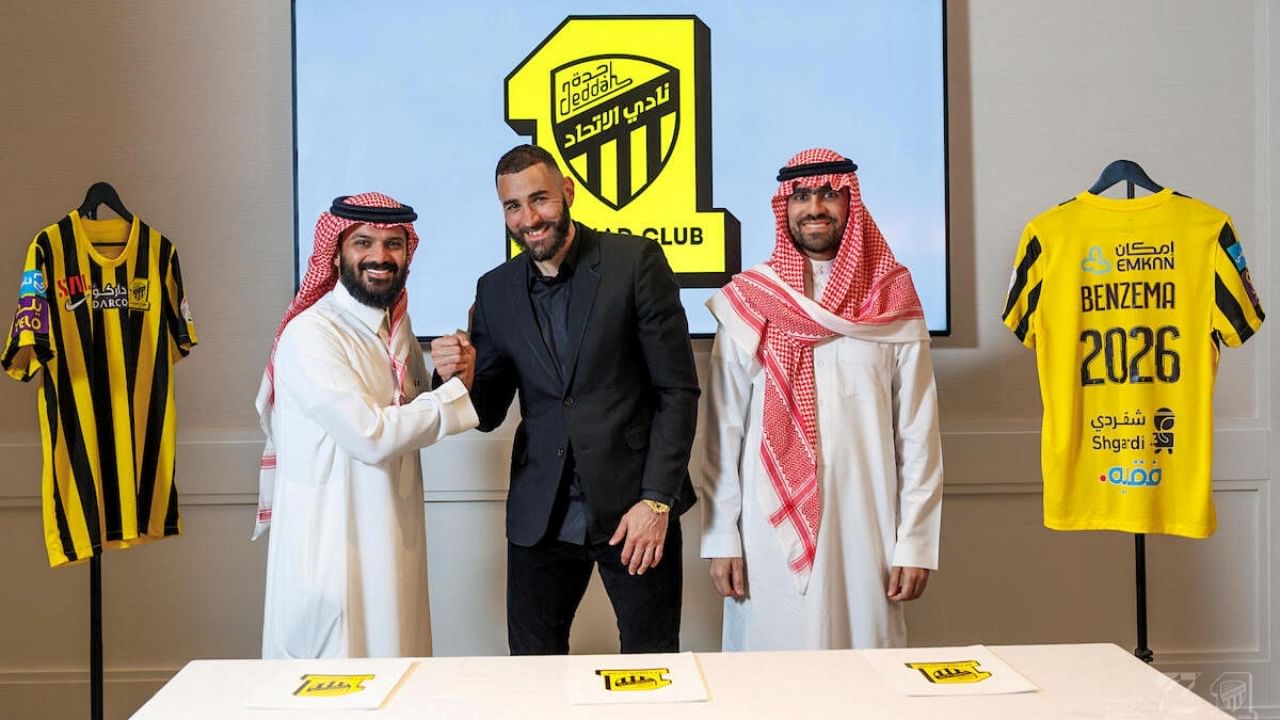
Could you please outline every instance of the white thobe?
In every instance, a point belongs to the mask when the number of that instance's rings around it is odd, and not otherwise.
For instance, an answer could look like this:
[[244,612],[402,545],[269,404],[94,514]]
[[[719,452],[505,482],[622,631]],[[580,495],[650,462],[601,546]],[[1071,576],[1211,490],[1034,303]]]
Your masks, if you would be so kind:
[[377,333],[385,327],[385,312],[359,303],[340,285],[291,321],[281,336],[275,354],[275,400],[272,423],[277,462],[267,568],[263,636],[263,658],[283,658],[429,656],[431,651],[423,488],[418,450],[447,436],[479,424],[464,386],[455,378],[433,391],[407,316],[397,329],[413,347],[404,378],[404,403],[396,405],[397,385],[387,348]]
[[704,524],[701,549],[702,557],[744,557],[747,594],[744,599],[725,598],[722,645],[725,650],[764,650],[903,647],[907,639],[902,604],[886,598],[891,566],[937,569],[942,491],[942,465],[935,390],[928,340],[894,341],[838,336],[820,342],[813,348],[822,511],[812,575],[802,594],[787,565],[781,542],[761,508],[777,505],[772,486],[760,460],[764,375],[754,356],[726,331],[724,322],[735,320],[720,311],[721,326],[713,345],[708,386],[702,502]]

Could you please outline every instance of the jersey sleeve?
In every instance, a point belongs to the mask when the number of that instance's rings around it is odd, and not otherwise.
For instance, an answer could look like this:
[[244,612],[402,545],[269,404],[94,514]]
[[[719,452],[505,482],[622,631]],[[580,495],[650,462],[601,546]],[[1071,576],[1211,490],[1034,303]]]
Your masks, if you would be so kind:
[[185,357],[198,342],[198,338],[188,300],[185,294],[177,252],[173,249],[168,266],[168,271],[165,281],[165,321],[168,325],[170,338],[178,354],[175,359]]
[[6,373],[17,380],[28,381],[33,378],[43,365],[54,357],[53,347],[50,342],[50,309],[48,301],[48,286],[49,278],[43,250],[38,242],[33,242],[28,250],[18,294],[16,310],[0,361]]
[[1213,270],[1215,275],[1215,301],[1212,316],[1213,333],[1230,347],[1239,346],[1253,336],[1262,325],[1264,314],[1252,282],[1242,248],[1236,236],[1231,222],[1228,218],[1222,226],[1217,247],[1214,252]]
[[1004,323],[1026,347],[1035,348],[1037,330],[1039,325],[1037,311],[1044,266],[1041,243],[1033,225],[1029,223],[1024,229],[1015,258],[1014,266],[1002,319]]

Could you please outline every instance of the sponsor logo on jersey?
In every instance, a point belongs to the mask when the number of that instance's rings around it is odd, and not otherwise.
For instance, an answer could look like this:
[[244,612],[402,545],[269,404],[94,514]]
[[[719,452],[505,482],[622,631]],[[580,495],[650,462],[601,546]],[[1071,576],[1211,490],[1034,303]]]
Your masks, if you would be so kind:
[[[506,78],[505,119],[512,129],[550,152],[584,192],[576,194],[571,216],[596,229],[646,237],[660,243],[682,287],[721,288],[740,268],[740,224],[730,212],[712,207],[711,176],[710,30],[699,19],[686,16],[567,17]],[[518,245],[506,240],[508,257],[519,253]]]
[[106,283],[101,287],[91,287],[92,301],[92,308],[96,310],[105,309],[124,309],[129,307],[129,290],[124,284]]
[[1251,279],[1251,273],[1246,267],[1241,273],[1242,282],[1247,295],[1251,303],[1256,307],[1260,307],[1260,302]]
[[645,669],[598,669],[594,672],[603,678],[605,690],[614,692],[635,691],[652,691],[668,686],[673,682],[664,676],[670,672],[669,668],[647,668]]
[[1154,463],[1148,468],[1144,460],[1135,459],[1129,467],[1118,465],[1112,466],[1099,476],[1100,482],[1106,482],[1112,485],[1123,487],[1153,487],[1159,485],[1162,480],[1163,470]]
[[979,669],[980,662],[972,660],[962,661],[928,662],[906,663],[908,668],[920,671],[923,676],[932,684],[969,684],[981,682],[991,677],[991,673]]
[[1174,241],[1158,245],[1141,241],[1132,241],[1117,245],[1115,249],[1116,258],[1115,269],[1119,272],[1175,270]]
[[38,270],[29,270],[24,272],[21,283],[19,293],[19,298],[34,297],[45,298],[47,289],[46,282],[42,271]]
[[1139,428],[1147,426],[1147,420],[1140,408],[1132,413],[1126,411],[1121,415],[1101,413],[1089,421],[1088,426],[1094,433],[1091,442],[1094,451],[1109,451],[1116,454],[1128,450],[1144,450],[1147,445],[1147,434],[1143,431],[1138,431],[1136,435],[1117,435],[1125,432],[1130,428]]
[[300,678],[304,681],[292,694],[298,697],[334,697],[348,695],[365,690],[363,683],[376,678],[374,674],[349,675],[303,674]]
[[1176,420],[1174,411],[1166,407],[1162,407],[1157,410],[1153,423],[1155,430],[1153,437],[1153,445],[1155,454],[1160,454],[1163,450],[1172,456],[1174,448],[1174,434],[1173,430]]
[[100,287],[94,286],[84,274],[59,279],[56,284],[56,291],[59,298],[63,299],[63,309],[68,312],[73,312],[87,304],[92,310],[123,309],[142,311],[149,310],[149,281],[145,279],[136,279],[128,286],[113,282],[104,284]]
[[1109,273],[1112,268],[1112,264],[1105,256],[1100,246],[1091,246],[1086,256],[1081,263],[1081,269],[1085,272],[1097,275],[1103,275]]
[[50,328],[48,304],[44,297],[32,296],[24,296],[19,299],[14,321],[11,331],[11,336],[16,337],[22,332],[30,332],[47,335]]
[[92,290],[92,286],[87,276],[82,274],[58,279],[56,285],[56,293],[59,298],[64,300],[64,310],[73,311],[86,301]]
[[1238,271],[1244,272],[1247,266],[1242,247],[1238,241],[1235,241],[1226,251],[1232,261],[1235,265]]

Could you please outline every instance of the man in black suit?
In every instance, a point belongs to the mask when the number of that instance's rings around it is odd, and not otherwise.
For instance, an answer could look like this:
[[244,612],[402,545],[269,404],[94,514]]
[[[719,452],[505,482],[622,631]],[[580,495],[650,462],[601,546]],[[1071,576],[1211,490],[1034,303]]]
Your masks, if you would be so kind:
[[522,420],[515,433],[507,509],[508,564],[507,579],[508,636],[511,654],[567,654],[571,622],[596,565],[616,613],[622,652],[678,652],[682,581],[680,515],[696,502],[687,469],[695,428],[698,385],[679,287],[659,245],[643,238],[598,232],[570,219],[575,183],[563,175],[546,149],[524,144],[503,155],[496,168],[496,184],[510,237],[524,252],[484,275],[478,283],[470,338],[460,332],[432,343],[432,357],[443,380],[460,373],[468,381],[482,432],[501,425],[517,392]]

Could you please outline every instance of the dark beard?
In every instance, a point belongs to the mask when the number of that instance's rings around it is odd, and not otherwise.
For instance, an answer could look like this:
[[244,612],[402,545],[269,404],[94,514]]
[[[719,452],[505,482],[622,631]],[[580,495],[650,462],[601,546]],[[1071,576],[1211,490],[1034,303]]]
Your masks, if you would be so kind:
[[519,234],[512,232],[508,226],[507,230],[508,238],[529,255],[531,259],[537,262],[542,262],[553,258],[564,248],[572,220],[567,202],[564,202],[561,217],[553,228],[551,244],[543,251],[535,251],[530,249]]
[[[360,263],[359,268],[354,268],[343,260],[339,262],[341,282],[354,299],[368,306],[384,310],[390,308],[404,288],[407,274],[392,263]],[[395,272],[389,285],[383,290],[373,290],[367,287],[359,280],[358,272],[367,269],[389,269]]]
[[816,217],[831,220],[833,229],[830,234],[819,238],[806,238],[799,230],[800,223],[815,218],[815,216],[806,216],[800,219],[793,225],[789,223],[788,233],[793,244],[803,255],[811,252],[820,253],[831,251],[838,251],[842,241],[846,225],[836,228],[834,224],[835,218],[825,214]]

